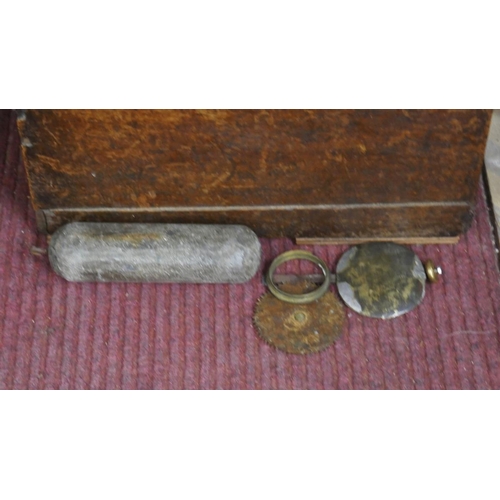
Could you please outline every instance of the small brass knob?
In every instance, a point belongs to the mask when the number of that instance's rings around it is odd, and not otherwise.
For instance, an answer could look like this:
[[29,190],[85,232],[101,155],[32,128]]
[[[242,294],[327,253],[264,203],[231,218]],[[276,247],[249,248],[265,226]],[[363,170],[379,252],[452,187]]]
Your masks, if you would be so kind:
[[438,281],[440,277],[443,273],[441,267],[436,267],[433,262],[432,260],[427,260],[424,264],[425,271],[428,279],[431,283],[435,283]]

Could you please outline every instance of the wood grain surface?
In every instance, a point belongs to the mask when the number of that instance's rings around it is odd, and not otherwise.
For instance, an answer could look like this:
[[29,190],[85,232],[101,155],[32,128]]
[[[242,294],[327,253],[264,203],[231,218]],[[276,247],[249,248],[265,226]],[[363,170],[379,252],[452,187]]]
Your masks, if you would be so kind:
[[30,110],[20,114],[19,126],[34,208],[42,211],[39,227],[50,232],[69,220],[86,220],[239,223],[247,224],[263,236],[322,237],[413,236],[454,236],[464,231],[471,218],[491,112],[482,110],[69,110]]

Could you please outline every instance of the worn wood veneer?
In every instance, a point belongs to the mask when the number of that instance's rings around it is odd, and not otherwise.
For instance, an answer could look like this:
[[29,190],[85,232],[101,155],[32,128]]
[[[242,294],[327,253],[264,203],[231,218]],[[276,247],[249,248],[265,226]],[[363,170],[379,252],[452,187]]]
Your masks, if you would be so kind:
[[66,222],[76,220],[99,221],[142,221],[246,224],[262,236],[287,236],[305,238],[455,237],[467,229],[473,214],[474,198],[480,173],[490,114],[483,110],[89,110],[29,110],[19,114],[19,126],[34,208],[38,211],[39,228],[50,233]]

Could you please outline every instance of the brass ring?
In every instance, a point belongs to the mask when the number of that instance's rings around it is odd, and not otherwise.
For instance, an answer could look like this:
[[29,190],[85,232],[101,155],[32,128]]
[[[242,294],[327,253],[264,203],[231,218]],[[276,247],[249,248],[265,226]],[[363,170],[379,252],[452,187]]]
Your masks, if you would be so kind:
[[[327,264],[321,259],[309,252],[301,250],[292,250],[283,253],[274,259],[269,268],[266,275],[266,284],[273,295],[277,298],[285,302],[296,304],[306,304],[317,300],[323,296],[329,289],[331,282],[331,275]],[[307,260],[317,265],[322,271],[325,278],[324,282],[316,289],[311,292],[302,294],[290,294],[279,289],[273,281],[273,276],[276,269],[282,264],[291,260]]]

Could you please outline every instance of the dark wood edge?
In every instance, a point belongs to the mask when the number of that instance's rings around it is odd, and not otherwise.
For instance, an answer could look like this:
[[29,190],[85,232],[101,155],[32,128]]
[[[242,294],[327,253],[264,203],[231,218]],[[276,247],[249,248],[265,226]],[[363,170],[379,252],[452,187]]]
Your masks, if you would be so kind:
[[458,243],[460,239],[459,235],[450,237],[409,237],[379,238],[375,237],[371,238],[296,238],[295,240],[297,245],[353,245],[370,242],[390,242],[408,245],[448,244],[453,245]]
[[469,225],[472,217],[472,210],[470,204],[463,202],[448,203],[384,204],[341,206],[255,207],[184,207],[147,209],[129,208],[122,209],[108,208],[95,209],[81,208],[43,210],[45,222],[40,218],[40,228],[52,233],[64,224],[77,221],[98,222],[117,222],[188,223],[211,224],[245,224],[262,237],[288,237],[302,240],[306,238],[353,241],[380,238],[386,239],[403,238],[455,238],[464,232]]
[[43,210],[37,210],[36,209],[35,214],[37,229],[43,234],[48,234],[48,232],[47,219]]

